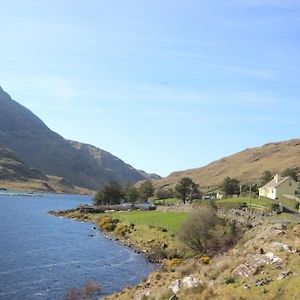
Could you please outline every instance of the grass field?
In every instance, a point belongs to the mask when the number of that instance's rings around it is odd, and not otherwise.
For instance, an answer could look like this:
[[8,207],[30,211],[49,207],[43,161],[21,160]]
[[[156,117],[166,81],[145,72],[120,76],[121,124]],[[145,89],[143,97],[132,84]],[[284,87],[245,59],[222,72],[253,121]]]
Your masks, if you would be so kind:
[[[216,200],[215,202],[216,204],[221,206],[228,207],[228,209],[231,205],[232,207],[241,205],[244,203],[246,203],[248,207],[260,209],[266,209],[270,208],[271,204],[275,202],[271,200],[266,198],[257,199],[259,198],[251,198],[251,201],[249,197],[238,197],[236,198],[231,198]],[[250,207],[250,202],[251,202],[251,206]]]
[[186,218],[188,214],[184,212],[171,212],[149,211],[131,211],[129,212],[116,212],[110,213],[114,218],[118,218],[121,221],[127,224],[132,223],[136,225],[150,225],[158,227],[166,228],[170,232],[174,233],[178,230],[182,223]]
[[292,199],[288,199],[284,197],[280,197],[279,201],[281,202],[283,206],[287,208],[291,211],[295,212],[299,212],[299,210],[297,208],[297,203],[298,203],[297,201]]
[[169,198],[165,199],[158,199],[154,200],[154,204],[157,205],[174,205],[178,200],[175,198]]

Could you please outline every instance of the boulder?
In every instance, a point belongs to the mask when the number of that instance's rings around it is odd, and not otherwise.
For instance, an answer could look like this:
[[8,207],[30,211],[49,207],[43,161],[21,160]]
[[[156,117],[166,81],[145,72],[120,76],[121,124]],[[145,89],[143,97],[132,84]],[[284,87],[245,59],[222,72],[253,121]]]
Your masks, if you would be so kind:
[[170,284],[169,288],[175,295],[178,294],[181,289],[187,289],[195,287],[203,284],[203,282],[197,278],[192,275],[188,276],[187,276],[182,279],[177,279]]
[[240,264],[239,266],[234,269],[232,273],[234,274],[232,275],[243,277],[247,277],[256,270],[252,268],[249,268],[251,267],[245,264]]
[[181,286],[181,280],[179,279],[175,279],[177,280],[173,281],[169,287],[169,289],[174,293],[172,294],[176,294],[179,293]]
[[292,252],[292,251],[291,247],[286,244],[285,244],[281,242],[275,242],[271,245],[273,246],[275,250],[290,252]]
[[258,255],[254,255],[249,257],[246,262],[241,264],[232,271],[233,275],[239,276],[242,277],[247,277],[251,274],[254,274],[258,268],[263,267],[263,266],[273,264],[271,265],[279,266],[282,264],[283,260],[271,252],[266,252],[266,253]]
[[195,287],[203,284],[202,281],[201,281],[197,278],[192,275],[188,276],[187,276],[183,278],[181,284],[182,288],[186,289]]

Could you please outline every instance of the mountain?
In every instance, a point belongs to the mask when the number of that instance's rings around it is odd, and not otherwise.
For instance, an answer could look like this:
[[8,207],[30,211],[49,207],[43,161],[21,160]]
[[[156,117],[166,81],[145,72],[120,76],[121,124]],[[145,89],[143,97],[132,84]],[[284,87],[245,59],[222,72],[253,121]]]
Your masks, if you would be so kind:
[[2,145],[0,145],[0,188],[19,190],[39,191],[46,192],[78,193],[85,194],[89,192],[89,191],[75,186],[66,180],[62,178],[54,176],[48,176],[39,171],[35,169],[30,168],[19,159],[13,152]]
[[172,187],[177,183],[179,179],[186,176],[190,177],[204,189],[209,189],[220,185],[224,178],[228,176],[232,178],[236,178],[243,183],[258,183],[261,175],[265,170],[269,170],[273,173],[280,173],[287,168],[300,168],[300,139],[295,139],[279,142],[269,143],[259,147],[248,149],[213,162],[203,167],[189,170],[174,172],[162,179],[155,182],[155,187]]
[[37,170],[30,168],[23,163],[13,152],[6,148],[2,145],[0,145],[0,180],[7,180],[11,181],[33,179],[46,180],[47,178],[43,173]]
[[29,110],[15,101],[5,92],[0,87],[0,143],[13,151],[26,165],[39,170],[46,174],[62,177],[68,180],[74,184],[88,189],[95,190],[99,189],[110,180],[116,180],[121,183],[130,182],[134,183],[140,180],[144,180],[152,177],[151,175],[145,174],[122,161],[122,160],[103,150],[96,147],[78,142],[67,140],[58,134],[49,129],[40,119]]

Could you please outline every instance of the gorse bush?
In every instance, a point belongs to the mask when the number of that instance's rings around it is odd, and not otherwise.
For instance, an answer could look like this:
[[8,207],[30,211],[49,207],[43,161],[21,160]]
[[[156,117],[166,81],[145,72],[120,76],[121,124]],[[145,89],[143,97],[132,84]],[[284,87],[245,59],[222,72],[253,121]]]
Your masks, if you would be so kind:
[[97,220],[99,221],[97,222],[100,228],[104,230],[109,232],[114,231],[117,226],[117,225],[119,222],[119,220],[111,217],[109,216],[104,216]]
[[127,225],[122,223],[118,223],[114,231],[117,235],[124,236],[128,233],[130,232],[130,227]]
[[210,260],[210,257],[206,256],[201,256],[199,260],[200,263],[205,264],[209,264]]

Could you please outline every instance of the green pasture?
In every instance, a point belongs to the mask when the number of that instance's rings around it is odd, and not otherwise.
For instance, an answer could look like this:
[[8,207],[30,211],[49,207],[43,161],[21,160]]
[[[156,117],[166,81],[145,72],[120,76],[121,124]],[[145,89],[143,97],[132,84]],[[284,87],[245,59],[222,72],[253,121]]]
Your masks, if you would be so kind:
[[164,228],[173,233],[177,231],[181,225],[183,221],[187,218],[188,213],[184,212],[172,212],[150,211],[131,211],[127,212],[115,212],[109,213],[114,217],[127,224],[132,223],[136,225],[150,225]]
[[278,203],[266,198],[259,198],[241,197],[238,197],[234,198],[229,198],[217,200],[215,202],[217,205],[225,208],[238,207],[239,207],[244,204],[245,202],[248,207],[260,209],[268,209],[271,207],[272,203]]
[[157,199],[153,201],[154,205],[173,205],[179,200],[175,198],[168,198],[166,199]]

